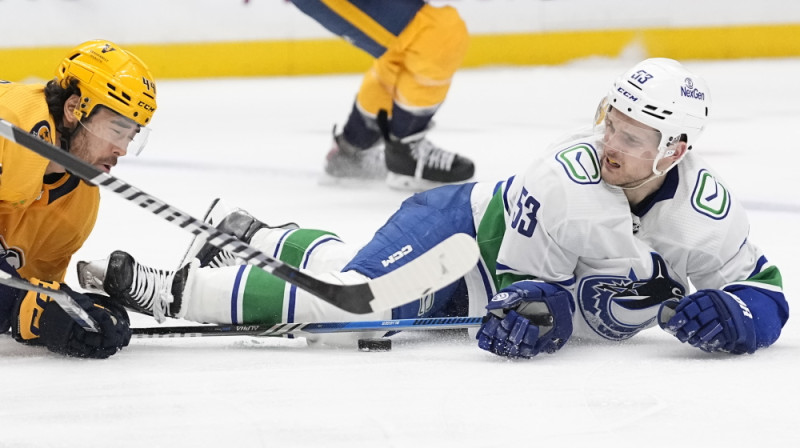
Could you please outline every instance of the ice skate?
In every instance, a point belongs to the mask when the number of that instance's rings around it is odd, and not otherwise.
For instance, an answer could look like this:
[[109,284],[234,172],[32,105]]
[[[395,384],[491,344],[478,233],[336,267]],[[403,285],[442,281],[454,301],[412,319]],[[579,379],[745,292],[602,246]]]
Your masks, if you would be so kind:
[[438,147],[426,138],[426,134],[433,126],[432,121],[421,131],[399,139],[391,133],[387,113],[383,110],[378,114],[377,122],[385,143],[385,160],[388,171],[387,183],[390,187],[407,190],[421,191],[446,184],[463,182],[469,180],[474,174],[474,164],[470,159]]
[[343,134],[336,134],[335,126],[332,147],[327,155],[325,167],[325,172],[333,178],[347,178],[367,180],[383,180],[387,174],[383,143],[380,142],[366,149],[362,149],[352,145],[344,139]]
[[[297,229],[298,225],[294,223],[288,223],[277,226],[270,226],[258,220],[247,212],[237,208],[229,209],[218,197],[212,203],[205,217],[204,222],[225,233],[229,234],[246,243],[250,243],[253,236],[257,231],[265,228],[270,229],[276,228],[285,229]],[[206,243],[205,236],[198,236],[192,243],[181,264],[187,263],[193,258],[199,259],[199,267],[220,267],[244,264],[233,254]]]
[[183,294],[192,266],[187,264],[177,271],[170,271],[155,269],[138,263],[130,254],[119,250],[114,252],[106,259],[89,262],[79,261],[77,265],[79,282],[82,288],[92,291],[104,292],[114,299],[118,300],[125,306],[141,313],[152,315],[160,322],[166,317],[180,317],[184,307]]
[[425,137],[425,131],[401,139],[389,138],[386,142],[385,157],[388,170],[387,183],[394,188],[416,190],[423,190],[449,183],[457,183],[469,180],[474,174],[474,165],[472,161],[453,152],[447,151],[435,145]]

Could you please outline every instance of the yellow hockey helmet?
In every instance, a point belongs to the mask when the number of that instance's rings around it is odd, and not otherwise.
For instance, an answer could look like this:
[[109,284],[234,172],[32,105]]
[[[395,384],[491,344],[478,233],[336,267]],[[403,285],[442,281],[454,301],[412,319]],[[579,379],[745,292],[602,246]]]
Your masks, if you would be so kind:
[[146,65],[137,56],[104,39],[84,42],[69,52],[56,71],[56,79],[62,87],[67,88],[70,78],[76,79],[81,92],[80,106],[75,109],[75,115],[79,120],[88,117],[98,105],[104,106],[133,121],[143,127],[149,123],[156,108],[156,88],[152,75]]

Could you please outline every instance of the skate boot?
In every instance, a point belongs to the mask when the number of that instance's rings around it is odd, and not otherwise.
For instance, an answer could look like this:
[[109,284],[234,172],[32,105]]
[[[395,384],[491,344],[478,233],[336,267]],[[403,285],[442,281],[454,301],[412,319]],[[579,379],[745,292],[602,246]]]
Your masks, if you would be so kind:
[[385,179],[387,172],[382,142],[380,142],[366,149],[362,149],[352,145],[344,139],[343,134],[337,134],[334,126],[333,133],[333,145],[326,158],[325,171],[328,175],[337,178],[350,178],[368,180],[381,180]]
[[423,190],[449,183],[457,183],[469,180],[474,174],[474,165],[472,161],[455,153],[441,149],[425,138],[425,131],[398,140],[393,137],[386,141],[385,157],[388,170],[387,183],[394,188],[414,190]]
[[[253,236],[257,231],[265,228],[270,229],[278,228],[283,229],[297,229],[298,225],[294,223],[288,223],[277,226],[270,226],[258,220],[244,210],[227,208],[217,197],[212,203],[203,221],[225,233],[229,234],[246,243],[250,243]],[[184,258],[182,264],[189,263],[192,258],[199,259],[199,267],[220,267],[244,264],[233,254],[206,243],[206,239],[199,236],[192,243]]]
[[184,308],[183,293],[190,273],[196,268],[196,264],[187,264],[177,271],[170,271],[155,269],[138,263],[130,254],[119,250],[114,252],[106,259],[89,262],[81,261],[77,263],[79,283],[85,289],[108,294],[113,299],[118,300],[126,307],[138,312],[154,316],[161,323],[165,317],[182,317]]
[[398,138],[391,134],[387,112],[382,110],[378,113],[377,122],[385,143],[385,160],[388,171],[387,183],[390,187],[407,190],[420,191],[450,183],[457,183],[469,180],[474,174],[474,165],[472,161],[453,152],[444,150],[436,146],[426,138],[426,134],[433,126],[432,122],[422,131],[402,138]]

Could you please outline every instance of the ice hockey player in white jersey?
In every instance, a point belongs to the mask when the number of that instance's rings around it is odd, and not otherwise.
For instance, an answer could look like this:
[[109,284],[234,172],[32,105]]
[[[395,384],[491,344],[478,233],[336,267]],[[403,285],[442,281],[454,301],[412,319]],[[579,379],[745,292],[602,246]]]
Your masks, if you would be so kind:
[[[505,357],[526,357],[557,351],[573,337],[624,340],[656,324],[682,341],[709,352],[750,353],[775,343],[788,316],[780,272],[748,238],[749,224],[745,211],[721,180],[692,149],[707,123],[711,96],[706,82],[672,59],[646,59],[618,77],[598,110],[594,127],[553,145],[552,151],[519,174],[497,183],[472,183],[440,187],[408,198],[366,246],[356,251],[331,233],[288,226],[270,227],[241,210],[213,219],[211,223],[288,263],[299,266],[329,281],[357,282],[380,276],[402,265],[455,232],[475,236],[481,251],[481,261],[461,280],[429,296],[380,315],[350,315],[256,268],[240,264],[229,254],[198,243],[188,256],[194,260],[176,273],[149,269],[121,251],[106,259],[82,265],[79,273],[83,286],[100,288],[130,306],[151,314],[220,323],[262,323],[482,315],[488,316],[476,335],[479,347]],[[532,316],[552,314],[553,325],[534,326]],[[335,335],[324,341],[354,343],[357,336]],[[162,297],[152,291],[173,290]]]

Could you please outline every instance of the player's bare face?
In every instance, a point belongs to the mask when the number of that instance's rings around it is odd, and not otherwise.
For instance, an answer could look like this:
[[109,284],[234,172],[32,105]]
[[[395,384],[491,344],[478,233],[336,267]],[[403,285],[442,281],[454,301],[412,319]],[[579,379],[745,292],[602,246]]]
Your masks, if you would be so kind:
[[126,155],[129,144],[139,130],[135,123],[108,109],[98,108],[88,120],[81,121],[74,134],[70,145],[70,152],[77,157],[103,171],[108,172],[117,164],[118,158]]
[[660,141],[660,135],[658,131],[628,117],[612,107],[605,117],[605,128],[603,138],[603,149],[601,169],[601,175],[604,181],[611,185],[622,187],[636,187],[651,176],[653,161],[658,153],[658,145]]

